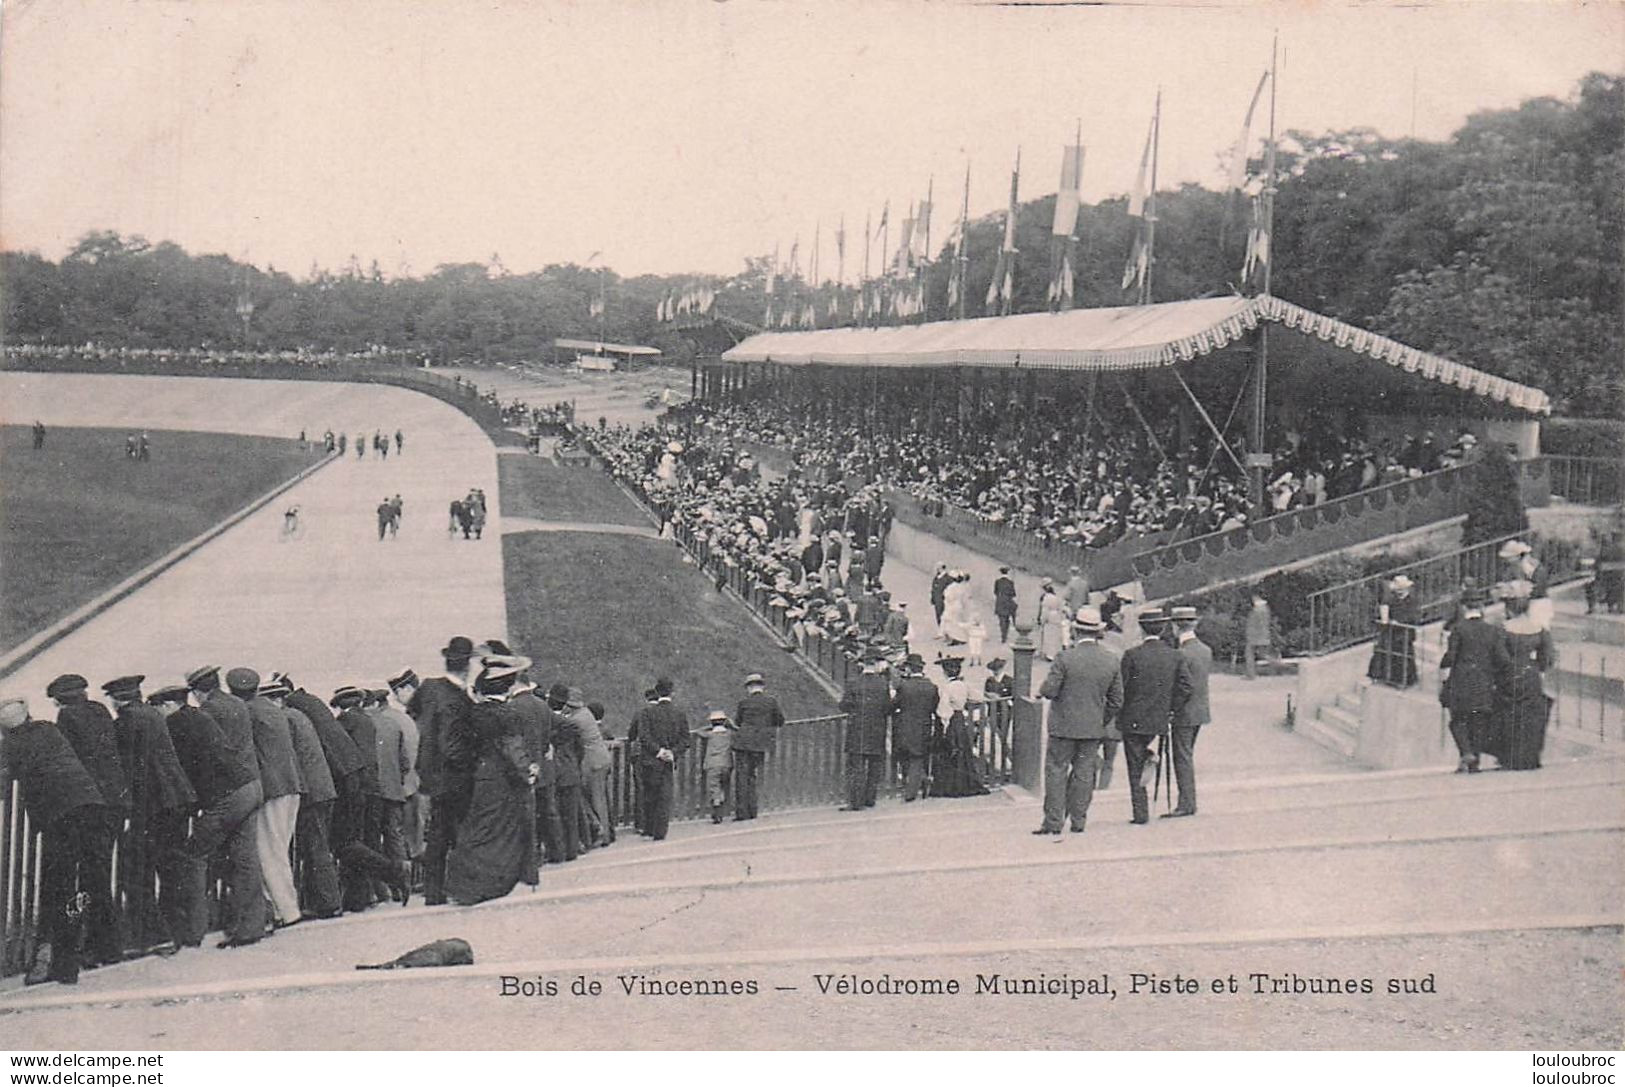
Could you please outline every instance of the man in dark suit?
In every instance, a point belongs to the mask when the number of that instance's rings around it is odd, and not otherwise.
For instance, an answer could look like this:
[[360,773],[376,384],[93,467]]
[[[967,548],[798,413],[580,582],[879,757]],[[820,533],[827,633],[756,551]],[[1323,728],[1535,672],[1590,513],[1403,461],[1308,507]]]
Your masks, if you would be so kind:
[[1194,764],[1194,749],[1201,726],[1210,722],[1209,681],[1212,665],[1212,649],[1197,637],[1196,630],[1199,619],[1197,608],[1190,606],[1177,606],[1169,614],[1176,648],[1188,664],[1191,689],[1189,698],[1173,718],[1171,733],[1173,767],[1178,789],[1177,806],[1164,817],[1179,817],[1196,815],[1197,797]]
[[737,706],[734,718],[737,728],[732,744],[734,760],[733,781],[735,796],[735,822],[754,819],[758,816],[759,785],[766,754],[772,750],[777,732],[785,723],[785,718],[777,699],[765,692],[765,679],[760,673],[752,673],[745,678],[746,693]]
[[[130,828],[120,852],[123,890],[136,902],[137,945],[173,952],[184,917],[180,888],[186,861],[184,851],[188,820],[197,808],[196,795],[176,755],[163,713],[143,701],[140,686],[145,676],[124,676],[102,685],[116,709],[119,752],[131,787],[132,806]],[[156,874],[162,890],[161,900],[153,881]]]
[[1083,833],[1095,786],[1101,742],[1113,734],[1113,722],[1124,704],[1123,686],[1117,659],[1098,643],[1104,624],[1097,608],[1085,607],[1074,613],[1072,646],[1059,653],[1038,693],[1051,701],[1045,757],[1044,821],[1034,835],[1060,835],[1065,822],[1070,820],[1072,833]]
[[892,753],[903,769],[905,803],[913,801],[920,795],[933,724],[940,696],[937,686],[923,675],[924,661],[919,654],[909,654],[902,667],[902,673],[891,708]]
[[1165,642],[1161,635],[1166,618],[1160,608],[1146,608],[1138,618],[1145,640],[1126,652],[1121,663],[1123,706],[1118,717],[1118,726],[1122,736],[1130,787],[1133,824],[1146,824],[1149,820],[1149,807],[1144,777],[1153,738],[1166,735],[1173,721],[1190,697],[1191,685],[1189,665],[1181,654]]
[[470,639],[460,636],[451,638],[442,652],[446,675],[425,680],[408,702],[408,712],[419,729],[418,771],[420,791],[431,799],[423,859],[425,903],[432,906],[445,903],[445,860],[456,839],[456,828],[466,810],[472,791],[475,749],[469,722],[472,703],[469,693],[469,669],[474,647]]
[[637,757],[642,768],[640,777],[644,790],[644,833],[655,840],[663,840],[667,834],[673,797],[674,764],[689,748],[691,741],[687,717],[671,703],[675,684],[663,676],[655,682],[656,702],[643,706],[634,725],[637,737]]
[[861,673],[846,687],[839,704],[841,712],[849,715],[845,740],[847,803],[841,810],[854,811],[874,806],[886,753],[886,736],[892,705],[890,684],[882,672],[883,658],[879,652],[871,649],[865,653]]
[[527,758],[538,768],[538,776],[532,788],[535,807],[535,827],[533,837],[539,856],[537,860],[552,863],[563,863],[563,831],[557,806],[552,734],[554,725],[554,715],[537,687],[525,677],[515,683],[507,703],[508,708],[521,722]]
[[75,985],[79,975],[82,919],[98,898],[107,899],[108,870],[96,865],[93,843],[103,836],[107,817],[97,785],[59,729],[30,717],[27,703],[18,698],[0,702],[0,793],[10,794],[9,781],[20,785],[25,810],[32,826],[43,831],[39,909],[44,936],[52,948],[48,971],[30,972],[25,981],[30,984],[49,981]]
[[[376,732],[371,719],[362,708],[369,692],[350,685],[336,690],[330,704],[339,712],[333,729],[351,743],[346,764],[356,767],[340,778],[334,766],[338,798],[332,830],[332,848],[340,864],[343,909],[348,912],[361,912],[373,905],[376,883],[382,883],[404,906],[409,900],[411,868],[409,862],[392,860],[381,853],[381,830],[377,820],[378,782]],[[334,737],[335,748],[344,749],[338,737]]]
[[1008,642],[1010,627],[1017,613],[1017,590],[1008,566],[1001,566],[993,587],[994,597],[994,610],[999,626],[1001,642]]
[[558,681],[550,686],[545,703],[550,713],[549,719],[555,796],[561,836],[560,844],[564,861],[573,861],[588,849],[581,835],[583,774],[581,763],[584,754],[579,734],[567,718],[568,685]]
[[330,846],[332,816],[337,802],[337,790],[320,737],[312,720],[302,711],[288,704],[288,700],[295,692],[286,676],[278,674],[260,688],[260,694],[283,712],[286,717],[299,769],[301,792],[294,833],[295,860],[304,875],[300,889],[302,913],[307,917],[326,918],[336,916],[343,908],[337,865]]
[[1440,669],[1448,674],[1441,686],[1441,701],[1450,714],[1449,727],[1459,751],[1458,772],[1479,773],[1480,752],[1491,725],[1495,699],[1495,679],[1510,667],[1510,659],[1501,633],[1483,619],[1483,608],[1488,601],[1488,592],[1475,588],[1463,599],[1461,618],[1452,628]]
[[151,699],[165,716],[177,756],[197,797],[200,813],[194,818],[186,846],[188,865],[184,874],[184,918],[175,937],[182,947],[199,947],[208,928],[206,893],[209,862],[223,851],[227,891],[223,921],[224,947],[256,943],[264,933],[266,907],[254,833],[254,815],[263,799],[256,761],[251,749],[246,759],[228,740],[215,719],[202,708],[208,695],[195,686],[174,686],[155,692]]
[[[69,674],[56,677],[47,687],[47,694],[58,706],[57,727],[97,786],[102,802],[95,812],[82,819],[93,832],[83,839],[86,865],[104,881],[110,880],[116,841],[130,812],[130,787],[119,752],[112,717],[101,703],[87,700],[88,681],[81,675]],[[92,895],[87,916],[85,964],[89,968],[122,960],[125,937],[121,918],[108,895]]]

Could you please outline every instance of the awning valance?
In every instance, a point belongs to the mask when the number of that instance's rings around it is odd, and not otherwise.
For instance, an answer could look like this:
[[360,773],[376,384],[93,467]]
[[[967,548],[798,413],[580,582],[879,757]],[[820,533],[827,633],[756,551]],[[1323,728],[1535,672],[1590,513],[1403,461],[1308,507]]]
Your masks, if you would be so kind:
[[1380,335],[1266,295],[1249,298],[1235,296],[1146,305],[1018,315],[877,328],[842,328],[797,332],[765,332],[750,337],[722,354],[724,361],[896,368],[967,367],[1112,371],[1156,368],[1189,361],[1229,346],[1266,321],[1431,380],[1533,413],[1550,413],[1550,400],[1544,392],[1408,346]]

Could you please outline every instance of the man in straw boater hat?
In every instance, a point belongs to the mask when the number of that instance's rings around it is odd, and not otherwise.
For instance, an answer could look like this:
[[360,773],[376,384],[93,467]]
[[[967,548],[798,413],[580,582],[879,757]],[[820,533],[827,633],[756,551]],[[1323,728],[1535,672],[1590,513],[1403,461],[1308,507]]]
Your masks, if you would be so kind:
[[1112,726],[1123,704],[1123,684],[1117,659],[1099,643],[1104,624],[1097,607],[1081,607],[1074,615],[1072,645],[1059,653],[1038,693],[1050,701],[1045,766],[1044,818],[1035,835],[1060,835],[1068,819],[1073,833],[1083,833],[1096,782],[1102,742],[1112,735]]
[[43,833],[39,906],[42,935],[51,952],[39,948],[24,983],[78,983],[83,920],[98,898],[107,898],[109,872],[98,843],[106,837],[109,816],[95,782],[58,728],[32,718],[26,700],[15,698],[0,701],[0,781],[17,783],[30,824]]
[[1123,705],[1117,720],[1122,736],[1131,797],[1133,824],[1144,824],[1150,821],[1145,772],[1151,759],[1151,742],[1161,737],[1160,762],[1169,758],[1171,724],[1190,697],[1192,686],[1189,662],[1161,637],[1166,615],[1159,607],[1143,609],[1138,617],[1144,641],[1126,651],[1121,662]]
[[1194,751],[1200,728],[1211,721],[1209,682],[1212,665],[1212,649],[1195,634],[1200,615],[1194,606],[1182,605],[1170,610],[1171,641],[1190,667],[1191,695],[1174,716],[1170,736],[1172,744],[1172,772],[1178,787],[1178,805],[1164,817],[1195,816],[1197,809],[1197,798]]
[[766,682],[763,674],[752,672],[744,678],[745,696],[738,702],[734,719],[739,729],[733,741],[734,765],[735,821],[754,820],[758,814],[758,789],[766,754],[772,750],[778,730],[785,725],[785,717],[776,698],[766,692]]
[[472,708],[470,666],[475,646],[468,637],[456,636],[441,650],[446,674],[425,680],[408,702],[408,711],[418,726],[419,746],[416,765],[420,791],[430,798],[423,856],[425,902],[429,905],[444,904],[446,856],[456,840],[456,829],[471,795],[475,750],[469,717]]

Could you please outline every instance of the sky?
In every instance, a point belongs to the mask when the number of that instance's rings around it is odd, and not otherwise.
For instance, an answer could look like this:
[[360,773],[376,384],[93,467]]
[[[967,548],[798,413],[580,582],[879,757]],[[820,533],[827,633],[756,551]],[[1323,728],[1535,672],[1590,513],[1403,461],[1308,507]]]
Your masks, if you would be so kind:
[[500,259],[514,273],[562,262],[605,264],[623,275],[738,272],[746,258],[801,243],[803,262],[820,227],[825,275],[833,273],[835,225],[846,218],[846,279],[858,274],[864,221],[890,202],[893,226],[934,181],[934,247],[957,217],[968,165],[972,217],[1002,208],[1019,147],[1023,200],[1056,191],[1062,148],[1082,125],[1085,201],[1125,192],[1131,187],[1159,86],[1164,97],[1158,183],[1223,184],[1222,163],[1279,32],[1278,129],[1375,128],[1386,136],[1446,139],[1472,112],[1513,106],[1531,95],[1568,96],[1586,71],[1625,72],[1625,3],[1231,4],[1072,6],[732,0],[443,0],[9,0],[0,13],[0,246],[59,258],[86,230],[111,229],[305,274],[313,264],[341,269],[353,254],[391,274],[424,274],[440,263]]

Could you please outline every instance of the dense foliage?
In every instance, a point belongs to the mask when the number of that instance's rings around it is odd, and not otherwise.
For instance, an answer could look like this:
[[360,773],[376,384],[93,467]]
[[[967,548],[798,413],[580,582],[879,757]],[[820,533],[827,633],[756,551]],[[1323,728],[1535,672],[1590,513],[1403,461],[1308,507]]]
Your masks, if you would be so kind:
[[[1572,415],[1620,415],[1625,214],[1619,195],[1625,170],[1625,79],[1598,73],[1586,77],[1568,101],[1546,98],[1475,115],[1446,143],[1387,139],[1367,130],[1285,136],[1280,147],[1272,290],[1288,300],[1546,390]],[[304,279],[107,231],[89,233],[59,264],[30,253],[4,253],[4,329],[8,338],[63,344],[363,349],[371,343],[422,351],[439,359],[544,359],[558,335],[654,344],[681,360],[694,344],[655,318],[658,301],[696,285],[716,290],[719,310],[742,322],[763,321],[770,259],[752,257],[737,276],[626,277],[573,265],[553,265],[531,274],[508,274],[499,261],[441,266],[428,275],[388,277],[354,259],[339,273],[313,267]],[[1232,292],[1238,282],[1247,212],[1240,198],[1189,185],[1159,194],[1154,297],[1169,300]],[[1077,305],[1122,305],[1121,274],[1134,232],[1123,198],[1083,207],[1079,221]],[[1020,205],[1015,303],[1018,312],[1045,308],[1052,194]],[[980,315],[1002,228],[1002,212],[969,224],[968,315]],[[812,307],[827,324],[832,291],[779,276],[776,309]],[[952,251],[944,247],[926,277],[926,313],[945,318]],[[1023,190],[1047,189],[1053,182],[1047,168],[1027,168]],[[939,241],[951,233],[943,200],[932,233]],[[602,320],[589,313],[601,290],[606,304]],[[853,230],[847,256],[862,250],[861,231]],[[253,304],[245,323],[238,306]]]

